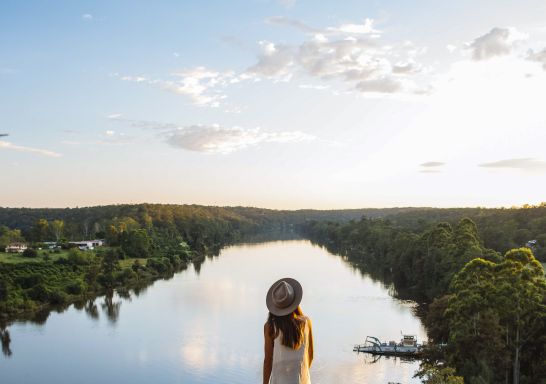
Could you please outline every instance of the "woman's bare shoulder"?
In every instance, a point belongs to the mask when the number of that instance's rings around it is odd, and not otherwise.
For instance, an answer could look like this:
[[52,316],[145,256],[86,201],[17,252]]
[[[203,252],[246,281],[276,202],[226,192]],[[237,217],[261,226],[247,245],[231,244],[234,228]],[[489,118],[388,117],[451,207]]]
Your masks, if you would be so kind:
[[268,322],[267,321],[264,325],[264,334],[272,338],[274,337],[274,329],[272,325]]

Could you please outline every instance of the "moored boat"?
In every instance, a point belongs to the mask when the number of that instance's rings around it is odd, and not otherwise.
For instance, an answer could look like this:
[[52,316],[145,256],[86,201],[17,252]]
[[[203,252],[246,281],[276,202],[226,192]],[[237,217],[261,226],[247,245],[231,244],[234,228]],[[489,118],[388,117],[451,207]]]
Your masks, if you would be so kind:
[[355,345],[352,351],[359,352],[368,353],[376,355],[408,356],[418,357],[422,349],[423,345],[417,342],[417,339],[415,335],[403,335],[401,340],[397,344],[394,340],[387,343],[380,341],[377,337],[371,336],[367,336],[364,344]]

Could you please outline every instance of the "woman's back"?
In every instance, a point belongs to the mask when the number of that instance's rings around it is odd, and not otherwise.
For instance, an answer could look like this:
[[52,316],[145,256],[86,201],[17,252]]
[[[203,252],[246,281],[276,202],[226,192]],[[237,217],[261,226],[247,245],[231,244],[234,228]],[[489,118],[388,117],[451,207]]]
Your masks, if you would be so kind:
[[303,341],[298,349],[293,349],[282,344],[282,334],[281,330],[274,341],[272,369],[270,383],[273,384],[310,384],[309,365],[310,367],[309,354],[309,340],[310,328],[309,319],[304,316],[305,324],[303,335]]

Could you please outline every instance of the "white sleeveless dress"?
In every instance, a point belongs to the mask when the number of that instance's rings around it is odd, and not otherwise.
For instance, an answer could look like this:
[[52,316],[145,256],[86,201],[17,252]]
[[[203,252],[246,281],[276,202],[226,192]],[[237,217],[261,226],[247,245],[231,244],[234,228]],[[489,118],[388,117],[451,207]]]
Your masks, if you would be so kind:
[[304,332],[304,340],[301,346],[296,350],[286,346],[282,345],[282,336],[281,331],[274,341],[274,345],[272,369],[270,380],[270,384],[311,384],[309,369],[309,358],[308,354],[309,342],[309,323],[307,317]]

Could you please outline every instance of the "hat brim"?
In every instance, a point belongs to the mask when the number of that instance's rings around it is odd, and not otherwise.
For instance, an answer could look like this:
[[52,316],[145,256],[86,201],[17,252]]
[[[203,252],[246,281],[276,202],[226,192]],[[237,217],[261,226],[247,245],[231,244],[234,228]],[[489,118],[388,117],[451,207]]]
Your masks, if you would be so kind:
[[[272,284],[267,293],[266,300],[266,304],[269,311],[274,315],[279,316],[283,316],[287,315],[291,313],[298,307],[301,302],[303,294],[303,290],[301,284],[296,280],[292,278],[282,278]],[[294,292],[294,300],[292,304],[284,308],[280,308],[276,306],[273,302],[272,292],[274,287],[281,281],[285,281],[287,283],[293,288]]]

